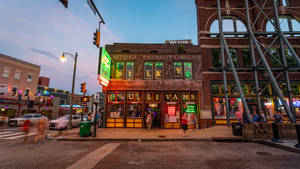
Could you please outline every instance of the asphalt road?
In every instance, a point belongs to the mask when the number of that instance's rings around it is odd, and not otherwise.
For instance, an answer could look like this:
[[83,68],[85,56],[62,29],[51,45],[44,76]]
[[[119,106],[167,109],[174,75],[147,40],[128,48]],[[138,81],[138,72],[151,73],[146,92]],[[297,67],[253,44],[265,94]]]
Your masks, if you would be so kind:
[[282,150],[277,149],[254,143],[227,143],[205,142],[147,142],[143,143],[135,142],[131,142],[124,144],[122,144],[114,151],[102,161],[97,164],[93,169],[189,169],[193,168],[210,169],[296,169],[300,168],[300,155]]
[[[258,144],[250,143],[227,143],[205,142],[122,142],[121,145],[114,150],[95,166],[94,169],[188,169],[192,168],[211,169],[295,169],[300,168],[300,155],[298,154],[277,149]],[[107,142],[90,141],[82,142],[60,141],[47,141],[37,144],[33,144],[30,139],[28,144],[24,144],[22,138],[15,140],[0,140],[0,169],[62,169],[66,168],[102,146],[107,144]]]

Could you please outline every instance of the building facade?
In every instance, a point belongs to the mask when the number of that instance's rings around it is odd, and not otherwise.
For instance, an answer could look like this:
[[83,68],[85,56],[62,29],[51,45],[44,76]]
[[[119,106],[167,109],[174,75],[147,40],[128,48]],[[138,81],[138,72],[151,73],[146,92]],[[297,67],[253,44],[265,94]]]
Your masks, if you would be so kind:
[[40,66],[27,62],[8,56],[1,54],[0,55],[0,96],[3,97],[7,97],[11,98],[13,97],[17,98],[18,95],[24,96],[28,96],[33,99],[35,98],[35,94],[37,89],[38,81],[40,70]]
[[40,113],[47,116],[51,118],[53,112],[58,112],[58,100],[54,98],[47,97],[41,96],[37,97],[36,93],[37,93],[40,69],[40,66],[11,57],[1,54],[0,55],[0,110],[1,108],[0,115],[7,115],[9,118],[17,116],[28,113]]
[[[244,93],[251,113],[258,111],[258,100],[256,97],[257,91],[262,91],[260,96],[262,108],[267,115],[268,119],[272,119],[275,111],[280,111],[284,113],[283,106],[276,93],[272,84],[270,84],[269,75],[264,71],[258,71],[259,89],[256,91],[254,72],[256,70],[251,60],[250,40],[246,25],[247,25],[247,19],[245,5],[245,1],[231,0],[222,0],[220,5],[221,11],[224,36],[228,45],[229,51],[237,71],[241,86]],[[226,124],[226,114],[222,66],[221,47],[220,43],[218,19],[218,9],[217,0],[210,1],[206,0],[196,0],[198,29],[198,42],[203,57],[201,61],[202,65],[201,72],[203,76],[201,105],[203,105],[202,111],[210,114],[217,124]],[[250,22],[255,32],[256,37],[263,47],[261,47],[266,54],[265,56],[275,76],[278,76],[277,81],[285,98],[284,99],[290,104],[288,95],[291,93],[296,117],[300,118],[300,71],[293,68],[297,68],[297,64],[290,51],[286,46],[284,51],[287,61],[287,65],[280,69],[281,65],[278,60],[282,61],[280,54],[280,45],[279,41],[275,41],[278,37],[270,33],[275,33],[275,29],[270,20],[274,20],[274,9],[272,0],[268,0],[263,2],[259,1],[260,7],[264,6],[262,13],[253,1],[249,1]],[[278,8],[279,20],[282,31],[293,33],[300,31],[300,15],[299,11],[300,7],[300,1],[290,0],[279,0]],[[235,118],[235,112],[239,110],[244,111],[242,101],[231,70],[226,73],[227,76],[229,104],[229,112],[232,122]],[[300,55],[299,34],[286,34],[288,40],[298,55]],[[279,73],[288,70],[291,86],[291,91],[288,90],[286,78]],[[261,60],[258,54],[255,50],[255,61]],[[228,57],[225,54],[225,60],[228,67]],[[267,14],[269,21],[263,14]]]
[[195,118],[199,119],[201,92],[200,94],[202,81],[201,74],[201,60],[200,49],[196,46],[192,45],[189,41],[176,42],[163,44],[124,44],[116,43],[112,45],[107,45],[106,49],[112,58],[111,73],[111,79],[108,87],[103,87],[103,91],[105,95],[106,115],[106,127],[116,127],[141,128],[145,126],[145,112],[152,113],[153,119],[153,126],[161,128],[181,128],[181,115],[183,111],[189,112],[189,118]]

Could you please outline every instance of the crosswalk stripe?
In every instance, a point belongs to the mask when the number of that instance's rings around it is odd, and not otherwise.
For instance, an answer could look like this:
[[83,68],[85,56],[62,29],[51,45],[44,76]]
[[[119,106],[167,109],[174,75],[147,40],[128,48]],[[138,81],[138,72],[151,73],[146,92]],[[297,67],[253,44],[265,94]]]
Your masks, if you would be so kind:
[[[13,137],[3,138],[4,139],[12,139],[21,138],[26,136],[26,134],[22,135]],[[31,136],[37,134],[35,133],[30,133],[32,134],[28,134],[27,136]]]
[[0,138],[3,138],[4,137],[17,135],[24,134],[24,132],[17,132],[19,133],[15,133],[2,135],[1,134]]
[[0,132],[0,136],[1,135],[9,133],[13,133],[10,131],[8,132]]

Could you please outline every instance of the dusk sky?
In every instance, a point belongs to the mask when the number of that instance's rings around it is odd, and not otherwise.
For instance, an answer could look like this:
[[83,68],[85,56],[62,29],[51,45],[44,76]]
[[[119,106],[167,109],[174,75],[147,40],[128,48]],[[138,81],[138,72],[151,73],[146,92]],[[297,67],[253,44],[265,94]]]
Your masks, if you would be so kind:
[[[69,6],[67,10],[58,0],[0,0],[0,53],[36,64],[41,66],[41,71],[40,76],[45,76],[50,78],[50,87],[55,88],[70,90],[71,88],[73,68],[73,59],[68,56],[66,63],[61,63],[59,59],[63,51],[74,54],[79,53],[76,80],[76,93],[80,92],[80,83],[87,82],[87,89],[89,94],[100,91],[101,87],[97,82],[98,49],[93,44],[93,33],[98,26],[99,19],[91,11],[85,0],[69,0]],[[195,4],[194,0],[94,0],[95,3],[106,23],[101,28],[101,45],[116,43],[163,43],[167,40],[188,39],[192,39],[193,44],[197,44],[197,21]]]

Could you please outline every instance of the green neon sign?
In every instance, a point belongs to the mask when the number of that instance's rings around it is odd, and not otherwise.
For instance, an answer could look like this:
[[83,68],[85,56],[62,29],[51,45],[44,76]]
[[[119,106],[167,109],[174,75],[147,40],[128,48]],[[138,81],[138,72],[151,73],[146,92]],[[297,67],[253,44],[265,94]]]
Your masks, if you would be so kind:
[[187,105],[186,112],[187,113],[196,113],[196,105],[194,104],[190,104],[192,105]]
[[101,75],[108,80],[110,80],[110,76],[111,62],[111,58],[107,51],[106,52],[105,48],[102,48],[101,59],[100,75]]

